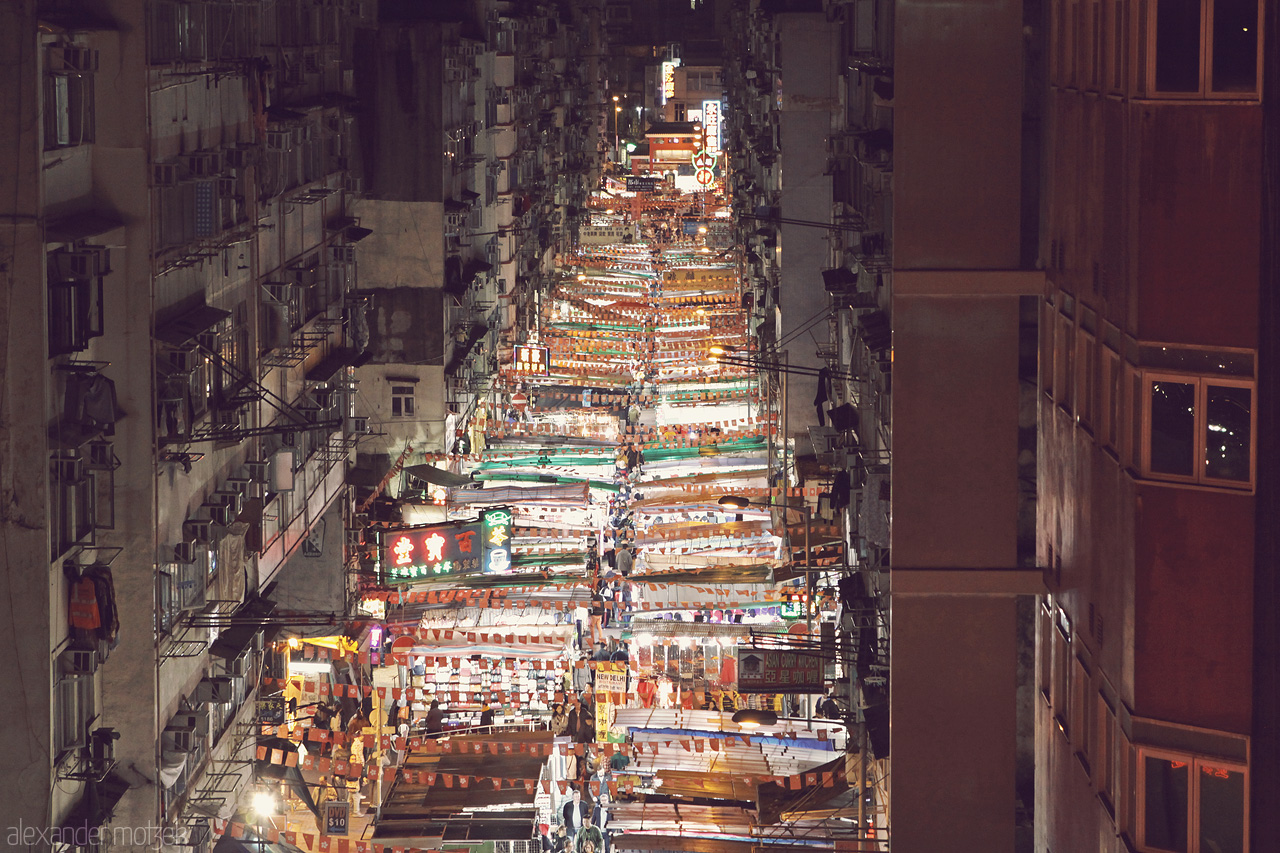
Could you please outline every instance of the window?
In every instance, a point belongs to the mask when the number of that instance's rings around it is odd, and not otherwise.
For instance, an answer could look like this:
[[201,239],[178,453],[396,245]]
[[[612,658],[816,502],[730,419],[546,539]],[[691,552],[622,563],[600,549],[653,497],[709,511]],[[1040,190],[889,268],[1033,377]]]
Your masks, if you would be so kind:
[[1093,704],[1090,700],[1091,696],[1090,674],[1083,661],[1078,657],[1073,657],[1071,680],[1070,737],[1075,749],[1075,755],[1084,767],[1087,774],[1091,771],[1090,764],[1094,747],[1092,725]]
[[1048,704],[1051,698],[1051,692],[1050,688],[1051,680],[1053,641],[1053,626],[1052,605],[1046,601],[1038,610],[1038,630],[1037,643],[1038,647],[1037,686],[1044,701]]
[[1044,394],[1052,397],[1054,386],[1054,343],[1056,327],[1055,319],[1057,315],[1052,303],[1045,302],[1042,307],[1042,313],[1039,333],[1040,345],[1040,379],[1041,389]]
[[54,709],[54,754],[60,756],[72,749],[86,745],[89,725],[95,717],[95,686],[93,673],[87,672],[72,672],[62,665],[60,676],[55,686]]
[[1074,338],[1074,324],[1071,318],[1057,314],[1055,319],[1056,335],[1053,388],[1055,389],[1055,400],[1068,411],[1072,410],[1073,403],[1072,394],[1075,377]]
[[45,79],[44,108],[44,146],[45,150],[82,145],[94,141],[94,72],[97,68],[98,52],[84,47],[66,45],[49,47],[47,51],[48,73]]
[[392,395],[392,417],[414,417],[415,410],[414,385],[393,385],[391,389]]
[[1252,484],[1254,431],[1253,382],[1222,377],[1201,377],[1182,374],[1161,374],[1143,373],[1141,383],[1144,395],[1142,465],[1144,475],[1161,479],[1247,488]]
[[1120,427],[1123,399],[1123,373],[1118,353],[1108,348],[1103,348],[1102,353],[1101,401],[1099,408],[1099,426],[1098,435],[1105,445],[1119,452]]
[[1107,88],[1113,93],[1121,93],[1126,89],[1125,63],[1129,54],[1126,39],[1127,12],[1125,0],[1111,0],[1103,6],[1109,13],[1105,22],[1107,55]]
[[1116,734],[1117,722],[1114,709],[1103,694],[1099,693],[1095,697],[1095,710],[1096,734],[1094,739],[1093,778],[1098,793],[1107,809],[1114,814],[1116,771]]
[[1260,3],[1256,0],[1148,0],[1153,21],[1149,25],[1149,53],[1147,73],[1153,93],[1180,97],[1253,97],[1258,92],[1261,50]]
[[1078,362],[1079,373],[1077,379],[1076,412],[1081,423],[1091,428],[1096,424],[1096,407],[1097,345],[1095,337],[1082,330],[1080,336],[1080,352]]
[[91,339],[104,335],[103,277],[110,272],[109,249],[88,247],[78,250],[61,249],[48,254],[46,266],[49,289],[48,331],[50,356],[83,351],[88,348]]
[[87,469],[82,458],[77,456],[59,455],[51,458],[51,488],[50,549],[51,559],[55,559],[77,544],[92,544],[97,526],[96,521],[97,487],[95,474]]
[[1062,734],[1069,738],[1070,666],[1070,626],[1068,616],[1060,608],[1057,612],[1058,617],[1055,621],[1055,629],[1051,633],[1053,638],[1051,699],[1050,703],[1054,713],[1054,720]]
[[1248,850],[1246,812],[1248,774],[1246,766],[1234,762],[1142,747],[1138,750],[1137,837],[1139,850],[1163,853],[1244,853]]

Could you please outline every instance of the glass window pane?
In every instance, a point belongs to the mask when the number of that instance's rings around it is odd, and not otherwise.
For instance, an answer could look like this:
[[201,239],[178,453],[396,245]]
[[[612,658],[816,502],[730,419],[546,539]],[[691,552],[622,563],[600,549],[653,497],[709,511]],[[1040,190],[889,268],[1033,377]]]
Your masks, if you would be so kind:
[[1188,828],[1188,766],[1186,762],[1146,756],[1144,762],[1145,843],[1147,847],[1178,853],[1186,853]]
[[1151,420],[1150,445],[1150,470],[1154,473],[1188,476],[1194,475],[1193,467],[1195,432],[1195,407],[1196,386],[1190,383],[1158,381],[1152,383],[1150,395]]
[[1220,92],[1253,92],[1257,85],[1258,58],[1257,52],[1259,4],[1255,0],[1213,0],[1213,59],[1212,90]]
[[1209,385],[1207,389],[1206,434],[1206,473],[1207,477],[1247,482],[1250,476],[1251,432],[1251,389],[1247,388]]
[[1200,784],[1199,817],[1200,850],[1218,853],[1244,853],[1244,807],[1245,785],[1243,772],[1201,765],[1199,778]]
[[1199,76],[1201,37],[1201,0],[1159,0],[1157,8],[1156,33],[1156,90],[1163,92],[1198,92],[1200,88]]

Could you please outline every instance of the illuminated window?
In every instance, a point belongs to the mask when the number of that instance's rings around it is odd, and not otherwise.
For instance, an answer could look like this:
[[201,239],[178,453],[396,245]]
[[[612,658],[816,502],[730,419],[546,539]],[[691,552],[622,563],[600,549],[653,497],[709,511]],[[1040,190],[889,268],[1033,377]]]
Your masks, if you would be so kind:
[[1252,381],[1215,377],[1143,373],[1141,386],[1144,394],[1142,465],[1143,475],[1153,478],[1246,488],[1253,483],[1255,418]]

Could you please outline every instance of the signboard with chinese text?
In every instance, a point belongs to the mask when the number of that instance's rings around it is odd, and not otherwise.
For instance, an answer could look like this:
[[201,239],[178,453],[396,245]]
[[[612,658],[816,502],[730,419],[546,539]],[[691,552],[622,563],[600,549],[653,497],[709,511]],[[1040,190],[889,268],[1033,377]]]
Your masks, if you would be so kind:
[[384,534],[384,577],[387,582],[402,583],[437,577],[470,574],[480,571],[482,554],[481,541],[481,523],[462,524],[449,524],[390,531]]
[[664,61],[661,65],[662,81],[663,103],[667,100],[675,96],[675,70],[677,63],[673,61]]
[[797,693],[824,692],[824,658],[815,650],[760,649],[737,647],[737,662],[738,691],[744,693]]
[[712,156],[716,156],[720,153],[721,139],[721,103],[717,100],[704,100],[703,105],[703,126],[706,140],[705,151]]
[[509,542],[512,536],[513,514],[509,508],[495,508],[482,513],[480,526],[483,549],[483,574],[506,574],[512,571],[512,556]]
[[656,176],[634,176],[626,176],[626,190],[630,192],[654,192],[658,190],[662,183],[662,179]]
[[625,698],[627,683],[627,668],[625,663],[600,662],[596,666],[595,681],[596,703],[596,740],[600,743],[610,742],[612,725],[614,717],[614,699],[621,701]]
[[549,375],[549,352],[547,347],[523,345],[516,345],[514,349],[514,367],[517,373],[528,375],[545,376]]

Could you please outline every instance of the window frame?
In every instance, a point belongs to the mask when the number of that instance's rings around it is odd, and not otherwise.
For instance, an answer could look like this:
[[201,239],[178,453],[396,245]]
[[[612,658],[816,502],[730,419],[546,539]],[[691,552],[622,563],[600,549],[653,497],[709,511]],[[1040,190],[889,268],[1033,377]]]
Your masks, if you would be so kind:
[[1138,744],[1135,750],[1134,803],[1134,831],[1135,845],[1141,853],[1176,853],[1163,848],[1150,846],[1146,840],[1146,787],[1145,758],[1152,758],[1184,762],[1188,765],[1187,826],[1186,853],[1208,853],[1199,847],[1200,787],[1202,768],[1207,766],[1241,773],[1244,777],[1242,837],[1245,851],[1249,850],[1250,790],[1250,774],[1248,764],[1235,760]]
[[[68,673],[60,669],[58,678],[54,685],[52,724],[52,741],[55,763],[60,763],[70,752],[88,746],[88,729],[97,717],[96,675],[91,673]],[[67,717],[70,710],[76,712],[77,718],[73,723],[78,730],[72,738],[67,736],[73,721]],[[67,709],[66,700],[72,697],[76,700],[74,709]],[[87,713],[78,713],[87,709]]]
[[1117,757],[1118,745],[1117,741],[1118,721],[1116,710],[1104,691],[1100,690],[1094,695],[1094,707],[1096,724],[1096,734],[1094,744],[1094,785],[1099,798],[1114,820],[1116,816],[1116,797],[1118,776]]
[[1051,707],[1052,689],[1053,642],[1054,620],[1051,602],[1044,600],[1038,609],[1037,639],[1039,644],[1037,652],[1038,671],[1037,676],[1037,688],[1042,699],[1047,707]]
[[[1136,376],[1141,397],[1139,468],[1143,478],[1153,480],[1228,489],[1236,491],[1253,491],[1256,481],[1257,453],[1257,384],[1255,379],[1223,375],[1192,374],[1172,371],[1142,370]],[[1250,390],[1249,477],[1245,480],[1234,480],[1209,476],[1206,472],[1206,442],[1208,386],[1243,388]],[[1193,473],[1189,476],[1151,471],[1151,439],[1152,415],[1150,399],[1152,387],[1157,381],[1193,385],[1195,389],[1195,401],[1193,423]]]
[[1053,624],[1052,674],[1050,704],[1053,720],[1064,738],[1070,743],[1071,735],[1070,705],[1071,701],[1071,646],[1069,620],[1065,613],[1058,608]]
[[[44,76],[43,111],[43,151],[54,151],[91,144],[95,141],[96,113],[95,75],[91,72],[80,72],[49,69]],[[65,114],[66,142],[58,138],[62,123],[58,118]],[[60,83],[64,90],[63,103],[59,103],[58,90]],[[76,107],[80,108],[78,123],[72,120]]]
[[1096,336],[1082,328],[1078,332],[1078,349],[1075,367],[1075,411],[1077,422],[1092,432],[1096,431],[1098,419],[1097,411],[1098,385],[1098,342]]
[[1093,744],[1092,737],[1092,704],[1089,700],[1091,695],[1091,672],[1083,658],[1078,655],[1072,655],[1069,691],[1070,696],[1068,736],[1074,748],[1073,753],[1088,776],[1092,777],[1091,765]]
[[1075,322],[1073,318],[1059,312],[1055,319],[1054,370],[1054,400],[1068,414],[1074,412],[1074,389],[1076,362],[1074,357],[1075,339]]
[[395,418],[410,419],[416,418],[416,400],[415,385],[409,384],[391,385],[391,416]]
[[1168,91],[1159,89],[1157,80],[1159,9],[1162,0],[1140,0],[1145,15],[1141,22],[1145,30],[1138,35],[1145,49],[1141,56],[1143,63],[1140,91],[1147,97],[1174,100],[1259,100],[1263,95],[1262,68],[1265,47],[1263,35],[1265,28],[1265,2],[1258,0],[1258,12],[1256,20],[1256,64],[1253,88],[1245,91],[1218,90],[1212,87],[1215,15],[1214,0],[1200,0],[1198,67],[1198,85],[1196,91]]

